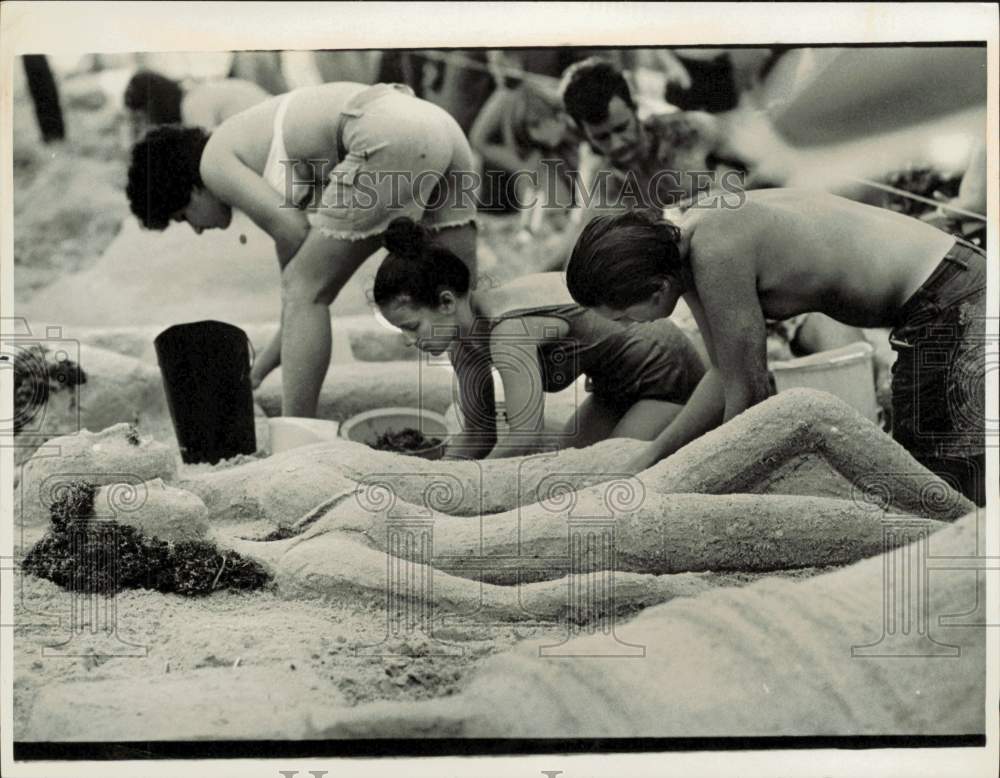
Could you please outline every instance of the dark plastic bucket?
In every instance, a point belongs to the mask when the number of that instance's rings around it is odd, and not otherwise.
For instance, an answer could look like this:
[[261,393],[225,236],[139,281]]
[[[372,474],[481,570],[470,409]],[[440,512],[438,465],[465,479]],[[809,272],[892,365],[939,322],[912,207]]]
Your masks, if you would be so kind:
[[213,463],[240,454],[253,454],[256,450],[253,397],[250,378],[252,348],[245,332],[236,326],[216,321],[202,321],[172,326],[158,335],[154,342],[172,420],[183,461],[187,463]]

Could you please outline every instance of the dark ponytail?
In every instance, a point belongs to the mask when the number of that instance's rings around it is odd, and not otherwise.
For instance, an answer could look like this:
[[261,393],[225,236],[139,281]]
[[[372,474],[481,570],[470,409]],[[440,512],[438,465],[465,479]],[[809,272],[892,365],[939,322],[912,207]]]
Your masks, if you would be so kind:
[[620,214],[597,216],[588,223],[577,240],[566,268],[568,290],[576,302],[587,307],[606,305],[619,310],[648,299],[667,279],[684,291],[691,289],[692,281],[689,263],[680,254],[681,229],[653,209],[633,209]]
[[466,265],[451,251],[435,244],[422,226],[407,217],[399,217],[391,221],[383,237],[383,243],[389,254],[379,267],[375,279],[373,293],[374,303],[383,306],[401,297],[406,297],[415,305],[432,308],[438,306],[440,293],[447,289],[460,296],[466,295],[470,287],[470,274]]

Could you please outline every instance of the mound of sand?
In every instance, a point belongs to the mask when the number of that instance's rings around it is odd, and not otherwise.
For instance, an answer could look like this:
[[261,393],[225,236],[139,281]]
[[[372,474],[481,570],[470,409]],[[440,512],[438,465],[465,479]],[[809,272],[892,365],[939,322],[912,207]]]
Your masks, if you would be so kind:
[[[317,407],[317,416],[324,419],[341,422],[361,412],[384,407],[419,407],[442,414],[454,399],[453,372],[447,365],[428,365],[419,360],[385,362],[357,362],[346,364],[332,364],[329,375],[322,388]],[[265,379],[255,396],[268,416],[281,415],[281,372],[279,368]]]
[[[375,704],[350,711],[328,711],[328,720],[310,733],[311,738],[440,736],[485,737],[632,737],[947,734],[984,733],[985,629],[978,627],[888,632],[883,619],[883,557],[802,582],[764,581],[740,590],[721,590],[651,608],[613,632],[580,637],[546,653],[538,643],[529,643],[508,654],[490,659],[460,696],[421,704]],[[938,625],[939,616],[960,611],[976,601],[976,576],[969,571],[944,572],[924,593],[929,625]],[[930,537],[930,553],[935,556],[972,557],[977,553],[974,515]],[[643,647],[642,660],[624,661],[624,646]],[[891,552],[899,564],[910,565],[907,551]],[[900,597],[891,608],[907,608]]]

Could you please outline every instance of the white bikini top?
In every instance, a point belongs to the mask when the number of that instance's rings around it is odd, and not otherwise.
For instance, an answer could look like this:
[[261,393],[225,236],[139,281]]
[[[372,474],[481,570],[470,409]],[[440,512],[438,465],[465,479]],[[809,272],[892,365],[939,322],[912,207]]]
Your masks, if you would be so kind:
[[283,136],[283,121],[292,95],[290,91],[280,99],[274,118],[272,139],[262,177],[279,194],[284,195],[286,186],[286,167],[281,161],[289,159],[285,146]]

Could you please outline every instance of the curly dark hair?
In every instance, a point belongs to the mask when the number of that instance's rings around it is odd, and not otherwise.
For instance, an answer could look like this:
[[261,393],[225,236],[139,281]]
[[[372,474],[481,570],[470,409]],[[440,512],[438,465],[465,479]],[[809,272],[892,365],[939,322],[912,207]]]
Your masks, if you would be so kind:
[[596,217],[587,224],[578,238],[566,267],[567,286],[572,297],[578,304],[588,307],[606,305],[619,310],[643,301],[655,292],[664,280],[669,280],[685,291],[694,286],[689,263],[680,253],[681,229],[653,209],[634,209],[623,213]]
[[132,210],[146,229],[163,230],[170,224],[171,215],[188,206],[194,187],[204,187],[199,170],[200,160],[209,136],[202,128],[168,125],[154,129],[133,147],[126,191]]
[[177,82],[153,71],[147,70],[139,70],[132,76],[125,90],[124,99],[125,106],[132,110],[142,111],[151,124],[168,124],[181,122],[181,106],[183,91]]
[[609,114],[608,107],[613,97],[618,96],[632,109],[636,108],[628,83],[620,69],[606,60],[596,57],[591,57],[572,65],[564,72],[561,91],[565,109],[576,123],[582,127],[583,123],[596,124],[606,121]]

